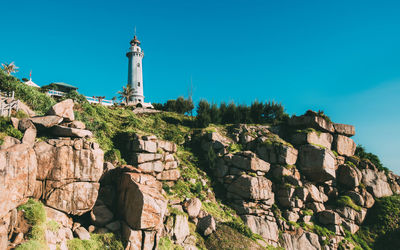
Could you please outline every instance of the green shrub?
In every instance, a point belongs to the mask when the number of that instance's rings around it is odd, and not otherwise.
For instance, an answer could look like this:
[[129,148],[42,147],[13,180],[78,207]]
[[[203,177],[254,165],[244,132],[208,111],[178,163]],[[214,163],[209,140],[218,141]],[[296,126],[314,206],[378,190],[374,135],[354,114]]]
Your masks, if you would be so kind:
[[14,91],[16,98],[21,100],[33,109],[39,114],[43,114],[47,112],[56,102],[50,97],[44,93],[42,93],[36,88],[27,85],[22,83],[18,79],[13,76],[9,76],[2,70],[0,70],[0,91],[10,92]]
[[34,240],[29,240],[19,245],[14,249],[19,250],[39,250],[46,249],[46,244],[40,241]]
[[0,145],[2,144],[5,136],[10,136],[18,139],[21,140],[23,136],[23,133],[17,129],[15,129],[11,123],[9,118],[4,117],[0,117]]
[[378,170],[388,172],[389,170],[385,167],[383,165],[380,160],[378,156],[372,153],[366,152],[366,149],[361,145],[359,145],[356,147],[355,156],[357,156],[361,159],[366,159],[371,161],[378,169]]

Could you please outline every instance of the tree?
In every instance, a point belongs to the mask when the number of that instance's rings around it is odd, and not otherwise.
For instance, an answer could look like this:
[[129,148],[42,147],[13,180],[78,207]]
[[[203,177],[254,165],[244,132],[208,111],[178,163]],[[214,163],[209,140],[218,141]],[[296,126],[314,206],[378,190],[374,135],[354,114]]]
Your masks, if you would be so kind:
[[12,62],[8,64],[6,63],[2,63],[3,70],[9,75],[11,75],[11,73],[19,72],[18,71],[19,67],[18,67],[13,63],[15,62]]
[[263,121],[263,103],[261,103],[256,100],[251,104],[250,111],[250,116],[253,123],[262,123]]
[[129,102],[130,97],[132,96],[134,91],[131,86],[132,85],[127,84],[126,87],[123,87],[123,91],[118,91],[118,93],[120,96],[120,100],[125,100],[126,104],[130,103]]
[[221,122],[221,118],[220,111],[217,105],[217,104],[213,103],[210,110],[210,114],[211,122],[215,124],[220,124]]
[[198,126],[203,128],[208,126],[209,125],[211,121],[210,112],[210,104],[205,100],[201,100],[198,105],[197,110],[197,114],[196,121]]

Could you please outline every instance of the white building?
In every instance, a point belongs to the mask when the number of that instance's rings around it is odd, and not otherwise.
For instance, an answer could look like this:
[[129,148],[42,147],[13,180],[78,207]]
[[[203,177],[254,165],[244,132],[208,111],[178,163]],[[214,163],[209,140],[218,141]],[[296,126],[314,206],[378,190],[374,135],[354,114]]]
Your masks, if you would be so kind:
[[130,41],[131,47],[126,55],[129,59],[128,70],[128,83],[133,90],[133,94],[130,98],[129,104],[132,105],[152,108],[151,103],[144,103],[143,85],[142,62],[144,55],[143,51],[140,47],[140,42],[135,35],[131,42]]

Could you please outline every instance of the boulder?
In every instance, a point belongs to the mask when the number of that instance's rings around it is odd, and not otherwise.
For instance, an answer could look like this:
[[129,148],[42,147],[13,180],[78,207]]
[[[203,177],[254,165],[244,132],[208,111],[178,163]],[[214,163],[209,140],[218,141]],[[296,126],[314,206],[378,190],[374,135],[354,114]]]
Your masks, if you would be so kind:
[[64,118],[65,121],[74,121],[75,117],[74,118],[73,106],[74,108],[74,103],[72,99],[68,99],[55,104],[47,113],[47,115],[55,115]]
[[331,150],[314,145],[304,145],[300,147],[299,154],[299,166],[301,171],[309,180],[313,181],[322,182],[334,179],[336,177],[335,170],[335,156]]
[[163,224],[163,219],[167,205],[167,201],[161,193],[162,187],[161,183],[157,181],[153,176],[136,173],[124,173],[121,178],[118,189],[119,196],[118,205],[120,214],[132,229],[145,229],[149,230],[162,228]]
[[93,137],[93,135],[91,131],[87,130],[72,128],[59,125],[56,125],[51,128],[51,133],[56,136],[64,137],[68,137],[89,138]]
[[30,118],[30,119],[35,126],[39,129],[49,128],[59,124],[63,121],[63,118],[59,116],[53,115],[49,115],[47,116],[42,116],[34,117]]
[[10,117],[11,122],[14,128],[17,129],[18,129],[19,121],[19,119],[14,117]]
[[333,136],[329,133],[325,133],[314,131],[310,131],[312,132],[302,132],[293,134],[292,137],[291,142],[296,145],[313,144],[320,145],[326,148],[331,149],[331,147],[333,140]]
[[355,127],[351,125],[343,124],[334,123],[335,133],[350,137],[355,135]]
[[64,213],[50,207],[46,206],[44,206],[46,213],[47,219],[53,220],[56,222],[61,226],[68,228],[72,228],[73,220],[70,218]]
[[184,207],[188,214],[191,219],[195,218],[199,215],[202,205],[202,203],[200,199],[196,198],[192,198],[190,199],[184,203]]
[[26,104],[19,100],[17,100],[18,104],[19,111],[20,110],[21,110],[25,113],[30,117],[32,117],[36,115],[36,113],[29,108],[30,107],[26,105]]
[[335,212],[331,210],[326,210],[322,211],[317,214],[318,220],[321,224],[326,225],[340,225],[341,221],[341,218],[338,213]]
[[83,227],[79,227],[75,229],[74,232],[79,239],[84,240],[90,240],[90,233]]
[[77,120],[73,121],[69,124],[68,125],[69,127],[79,129],[85,129],[86,127],[85,123],[84,123],[80,121],[75,121]]
[[110,222],[111,222],[114,216],[112,212],[110,211],[106,205],[95,205],[90,213],[91,219],[94,225],[102,227],[103,226],[104,226]]
[[259,176],[255,177],[247,175],[242,175],[230,184],[228,188],[228,192],[230,192],[240,197],[245,199],[260,200],[268,200],[273,203],[274,199],[274,194],[272,191],[272,182],[264,177]]
[[190,233],[188,221],[188,218],[183,214],[179,214],[175,216],[174,227],[173,229],[175,242],[178,244],[184,243],[183,242]]
[[180,171],[177,169],[173,169],[171,170],[167,170],[160,172],[162,173],[157,174],[157,177],[155,177],[159,180],[166,181],[177,181],[180,177]]
[[121,225],[120,221],[114,221],[110,223],[105,226],[106,228],[112,232],[116,232],[120,230],[121,229]]
[[326,195],[318,189],[315,185],[308,183],[304,186],[307,188],[309,194],[308,199],[309,200],[313,202],[323,203],[327,201],[328,200],[328,196]]
[[262,136],[256,139],[248,144],[248,146],[252,151],[256,152],[257,156],[261,159],[271,164],[293,165],[296,163],[298,155],[298,150],[293,147],[285,142],[284,141],[278,142],[271,141],[271,138]]
[[162,149],[165,152],[173,153],[177,152],[177,145],[175,143],[168,141],[158,140],[158,147]]
[[362,183],[366,186],[367,190],[373,194],[376,198],[379,198],[387,196],[391,196],[393,193],[388,182],[387,183],[387,178],[385,172],[381,171],[382,172],[377,172],[371,169],[363,169],[361,170],[362,174]]
[[289,126],[304,128],[312,128],[326,132],[328,132],[332,133],[335,131],[333,123],[329,121],[323,117],[319,116],[316,112],[310,111],[308,111],[305,115],[299,116],[294,116],[289,119]]
[[25,132],[28,128],[33,127],[35,126],[33,124],[29,118],[24,118],[19,121],[18,129],[23,132]]
[[[69,214],[76,215],[81,215],[91,210],[93,207],[97,199],[99,186],[99,183],[85,182],[74,182],[64,185],[60,185],[60,187],[52,189],[52,192],[46,192],[45,203],[46,205]],[[49,181],[48,181],[50,185],[55,184]],[[59,183],[61,181],[55,181]],[[79,190],[79,192],[76,191]]]
[[345,136],[341,135],[335,135],[334,137],[333,150],[334,150],[340,155],[349,156],[353,156],[355,152],[356,148],[356,146],[355,142],[351,139]]
[[[38,170],[37,180],[46,180],[59,181],[68,180],[69,182],[74,181],[85,181],[98,182],[103,173],[103,163],[104,154],[101,149],[85,149],[77,150],[72,146],[53,146],[49,144],[49,141],[43,142],[36,143],[34,148],[37,156]],[[56,140],[56,144],[61,142],[64,140]]]
[[135,164],[139,164],[147,162],[156,161],[158,161],[162,159],[162,154],[152,153],[135,153],[132,158],[132,163]]
[[271,219],[272,220],[268,220],[258,216],[250,215],[245,215],[241,217],[246,226],[250,228],[252,232],[258,234],[270,244],[272,244],[278,242],[279,238],[279,229],[275,220],[272,216]]
[[256,172],[256,171],[267,172],[268,172],[270,168],[270,164],[258,158],[255,154],[250,151],[243,151],[245,152],[240,152],[233,155],[232,159],[231,164],[236,167],[244,170],[248,170]]
[[306,232],[302,230],[298,230],[295,234],[288,233],[286,232],[282,234],[282,247],[287,250],[297,250],[301,249],[314,250],[320,250],[321,246],[319,242],[319,238],[317,234],[309,232]]
[[140,139],[135,139],[132,143],[132,148],[134,152],[154,153],[157,153],[157,142],[153,141],[148,141]]
[[17,207],[25,202],[27,198],[33,195],[34,189],[33,183],[35,183],[37,171],[37,162],[35,152],[28,144],[17,144],[5,149],[0,150],[0,218],[2,218],[11,210]]
[[0,146],[0,150],[4,150],[9,148],[17,144],[18,144],[22,143],[17,139],[13,137],[7,136],[5,136],[3,140],[3,144],[1,145]]
[[361,172],[358,169],[346,164],[342,165],[340,165],[336,173],[337,177],[337,183],[342,186],[348,189],[352,190],[356,188],[359,184],[361,180],[362,176]]
[[22,143],[25,144],[30,145],[28,146],[33,147],[34,144],[36,139],[37,131],[35,127],[33,126],[26,130],[22,139]]
[[216,229],[216,224],[214,219],[211,215],[207,215],[207,216],[200,218],[197,225],[197,231],[201,233],[202,235],[207,236],[214,232]]
[[374,205],[375,201],[375,200],[371,194],[364,189],[362,190],[361,191],[361,195],[362,195],[365,202],[364,205],[366,208],[370,208]]
[[164,166],[161,161],[155,161],[153,162],[146,162],[138,165],[137,168],[143,172],[144,173],[151,173],[155,172],[159,173],[163,171],[164,170]]

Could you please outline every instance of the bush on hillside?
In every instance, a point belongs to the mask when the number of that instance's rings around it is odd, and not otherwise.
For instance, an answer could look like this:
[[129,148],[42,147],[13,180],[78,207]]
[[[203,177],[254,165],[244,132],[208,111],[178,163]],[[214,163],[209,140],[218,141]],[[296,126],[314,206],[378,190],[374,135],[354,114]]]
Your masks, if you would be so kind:
[[384,167],[380,160],[378,156],[372,153],[367,152],[365,148],[361,144],[356,147],[355,156],[357,156],[361,159],[366,159],[371,161],[378,169],[378,170],[387,172],[389,171],[388,168]]
[[154,103],[152,104],[155,109],[165,111],[171,112],[175,112],[179,114],[190,114],[194,108],[193,100],[189,99],[185,99],[183,96],[179,97],[175,100],[169,100],[165,103],[164,104],[158,103]]
[[22,83],[18,79],[13,76],[9,76],[2,70],[0,70],[0,91],[9,92],[15,91],[15,97],[21,100],[29,106],[39,114],[43,114],[47,112],[56,102],[52,98],[45,94],[40,92],[37,88],[32,87]]

